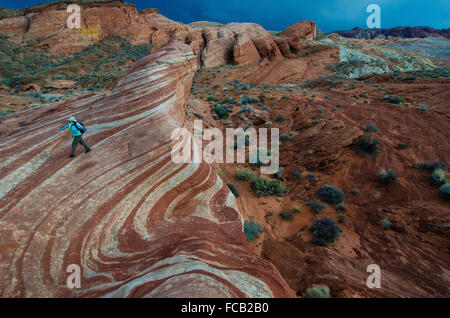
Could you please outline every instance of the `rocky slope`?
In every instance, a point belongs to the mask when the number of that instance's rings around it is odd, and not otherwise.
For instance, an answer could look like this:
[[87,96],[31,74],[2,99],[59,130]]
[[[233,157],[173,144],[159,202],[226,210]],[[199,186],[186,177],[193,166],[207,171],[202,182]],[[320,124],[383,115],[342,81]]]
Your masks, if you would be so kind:
[[[220,177],[206,164],[174,164],[171,159],[171,133],[174,128],[183,126],[185,104],[197,61],[189,46],[180,43],[167,46],[133,65],[109,97],[91,95],[64,104],[50,105],[29,113],[20,120],[27,120],[26,128],[15,130],[16,120],[6,121],[11,133],[1,141],[0,234],[1,247],[0,292],[1,297],[99,297],[290,297],[292,293],[274,266],[245,249],[241,217],[234,198]],[[70,141],[58,128],[69,115],[74,115],[89,127],[86,140],[94,150],[90,154],[78,155],[73,161],[67,157]],[[81,266],[83,275],[81,290],[69,290],[66,286],[66,267],[72,263]]]
[[[331,297],[449,297],[449,203],[440,194],[440,185],[448,181],[450,127],[448,39],[347,39],[336,34],[319,36],[314,22],[302,21],[277,34],[252,23],[219,23],[200,22],[184,25],[169,20],[153,10],[138,11],[131,5],[107,0],[95,3],[83,5],[87,19],[81,33],[34,38],[45,30],[64,29],[64,21],[44,22],[42,6],[16,12],[0,12],[0,34],[10,32],[10,37],[0,36],[0,112],[0,243],[1,296],[202,296],[207,295],[221,296],[305,296],[309,288],[317,284],[328,285]],[[177,126],[191,127],[194,119],[202,119],[205,127],[280,128],[280,171],[272,176],[260,176],[260,168],[247,164],[225,164],[176,166],[170,162],[168,131]],[[69,161],[67,136],[57,135],[57,129],[69,114],[75,114],[90,128],[86,138],[95,150]],[[324,246],[318,245],[309,229],[315,220],[332,218],[343,232]],[[65,267],[71,263],[81,263],[86,283],[80,292],[70,292],[65,287]],[[283,195],[256,196],[253,181],[261,177],[287,187]],[[341,205],[323,202],[316,191],[326,183],[341,189],[346,198]],[[382,289],[369,289],[366,285],[368,264],[378,264],[382,271]],[[33,32],[18,33],[17,21],[40,19]],[[398,178],[384,184],[378,174],[390,168]],[[45,9],[62,16],[65,0],[58,5],[45,5]],[[119,31],[109,20],[96,20],[100,16],[114,17],[122,27]],[[366,135],[378,141],[378,146],[361,143]],[[235,176],[246,168],[248,181]],[[377,153],[361,155],[361,149]],[[439,176],[439,186],[431,174]],[[63,104],[48,103],[66,99]]]

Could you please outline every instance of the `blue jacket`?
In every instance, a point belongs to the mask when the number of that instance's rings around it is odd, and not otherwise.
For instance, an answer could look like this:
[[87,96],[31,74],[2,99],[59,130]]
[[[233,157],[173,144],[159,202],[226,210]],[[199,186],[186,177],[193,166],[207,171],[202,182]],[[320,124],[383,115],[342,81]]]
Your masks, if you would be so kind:
[[80,136],[82,135],[80,131],[81,128],[82,130],[82,126],[79,123],[75,122],[76,123],[70,123],[66,125],[65,126],[60,128],[60,130],[64,130],[69,128],[70,126],[70,131],[72,135],[72,137]]

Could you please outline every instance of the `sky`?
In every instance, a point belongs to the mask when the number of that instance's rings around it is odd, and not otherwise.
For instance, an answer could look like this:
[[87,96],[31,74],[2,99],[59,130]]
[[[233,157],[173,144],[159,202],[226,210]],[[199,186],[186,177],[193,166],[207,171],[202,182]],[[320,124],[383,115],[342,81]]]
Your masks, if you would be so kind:
[[[234,22],[252,22],[260,24],[267,30],[282,30],[290,25],[303,20],[313,20],[323,32],[330,32],[340,30],[348,30],[357,26],[367,28],[366,23],[367,17],[371,14],[366,12],[368,4],[378,4],[381,9],[381,28],[388,28],[399,26],[429,26],[439,29],[450,28],[450,0],[306,0],[179,0],[129,0],[125,2],[135,3],[138,9],[151,8],[158,8],[160,13],[173,20],[186,23],[203,20],[225,23]],[[0,7],[17,9],[45,2],[41,0],[0,0]]]

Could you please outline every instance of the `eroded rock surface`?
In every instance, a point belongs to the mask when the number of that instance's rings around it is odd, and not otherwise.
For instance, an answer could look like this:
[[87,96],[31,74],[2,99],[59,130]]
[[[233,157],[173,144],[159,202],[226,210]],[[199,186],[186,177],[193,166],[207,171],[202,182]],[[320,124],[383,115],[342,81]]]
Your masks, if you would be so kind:
[[[244,248],[245,238],[242,228],[242,218],[227,186],[208,164],[175,164],[171,159],[172,142],[170,138],[173,129],[184,125],[186,100],[196,66],[196,58],[189,46],[176,42],[134,63],[110,96],[89,95],[64,104],[50,105],[24,114],[20,120],[27,120],[27,126],[17,129],[16,119],[12,118],[5,123],[10,132],[0,143],[0,297],[284,297],[295,296],[273,265]],[[71,139],[64,133],[59,133],[58,128],[72,114],[89,128],[84,140],[94,149],[85,155],[79,147],[76,158],[68,158]],[[81,289],[68,290],[66,269],[71,264],[80,265],[82,274]]]

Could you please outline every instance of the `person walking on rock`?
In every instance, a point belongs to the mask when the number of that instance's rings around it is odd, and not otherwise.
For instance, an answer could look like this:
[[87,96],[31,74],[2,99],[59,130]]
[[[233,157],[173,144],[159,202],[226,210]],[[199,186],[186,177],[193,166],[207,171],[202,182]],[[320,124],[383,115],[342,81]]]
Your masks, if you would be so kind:
[[71,133],[73,139],[72,146],[72,151],[69,157],[71,158],[75,156],[75,152],[78,145],[79,144],[83,145],[85,149],[85,153],[87,153],[91,151],[90,147],[86,144],[82,138],[82,134],[87,131],[87,129],[73,117],[68,118],[68,124],[63,127],[60,128],[60,130],[64,130],[68,128]]

